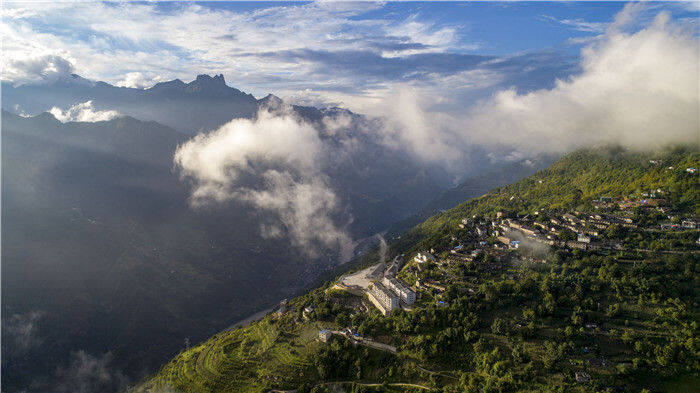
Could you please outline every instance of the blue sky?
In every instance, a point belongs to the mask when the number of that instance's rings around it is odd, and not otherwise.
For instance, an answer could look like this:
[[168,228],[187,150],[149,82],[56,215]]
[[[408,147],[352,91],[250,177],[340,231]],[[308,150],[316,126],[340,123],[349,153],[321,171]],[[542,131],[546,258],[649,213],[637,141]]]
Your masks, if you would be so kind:
[[[421,89],[446,91],[446,97],[438,98],[448,108],[472,103],[499,89],[514,87],[520,92],[552,87],[555,81],[580,72],[580,50],[605,36],[606,29],[626,4],[621,2],[503,3],[472,2],[468,3],[359,3],[267,2],[129,3],[4,4],[2,30],[4,39],[3,80],[21,83],[48,80],[72,71],[87,78],[132,87],[147,87],[155,82],[176,78],[189,82],[198,73],[223,73],[229,84],[258,96],[272,92],[290,101],[318,105],[341,105],[363,110],[398,85]],[[695,27],[697,36],[698,3],[647,3],[634,21],[641,26],[664,10],[676,22]]]

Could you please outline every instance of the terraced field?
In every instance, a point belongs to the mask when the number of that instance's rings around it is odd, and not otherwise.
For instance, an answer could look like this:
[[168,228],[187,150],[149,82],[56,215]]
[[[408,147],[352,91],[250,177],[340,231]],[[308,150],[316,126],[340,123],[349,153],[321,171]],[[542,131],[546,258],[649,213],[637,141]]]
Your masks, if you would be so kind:
[[157,376],[139,387],[135,392],[160,392],[172,390],[184,392],[256,392],[273,387],[297,386],[302,383],[301,376],[314,375],[309,356],[317,350],[320,344],[315,341],[317,330],[314,326],[304,324],[295,326],[267,317],[262,321],[245,328],[221,333],[204,343],[181,353],[160,371]]

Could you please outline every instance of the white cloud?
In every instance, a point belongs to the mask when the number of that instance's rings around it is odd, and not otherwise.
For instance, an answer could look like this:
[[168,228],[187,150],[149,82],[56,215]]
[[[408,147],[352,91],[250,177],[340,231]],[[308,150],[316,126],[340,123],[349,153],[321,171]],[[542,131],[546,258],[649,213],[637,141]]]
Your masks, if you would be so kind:
[[586,21],[580,18],[575,19],[561,18],[557,18],[552,16],[546,15],[542,15],[542,18],[552,21],[571,28],[577,31],[589,33],[601,33],[605,31],[608,25],[607,23],[599,22],[594,22]]
[[160,76],[150,77],[141,72],[130,72],[125,74],[123,79],[115,83],[115,85],[120,87],[139,88],[146,88],[152,86],[157,83],[165,80],[166,79]]
[[123,390],[128,383],[128,379],[121,371],[114,368],[112,364],[113,357],[110,352],[99,356],[94,356],[81,350],[71,353],[71,360],[69,365],[58,367],[55,374],[55,381],[51,387],[52,391],[63,393],[88,393]]
[[17,55],[13,58],[6,59],[3,69],[3,80],[23,82],[27,83],[38,82],[51,82],[63,77],[67,77],[73,72],[74,68],[73,62],[65,58],[60,55],[52,54],[37,55],[31,54],[26,56]]
[[76,104],[64,111],[57,107],[53,107],[49,112],[58,120],[64,123],[67,122],[90,122],[107,121],[115,118],[119,116],[119,112],[112,110],[95,110],[92,104],[92,101],[88,101]]
[[32,348],[37,347],[42,341],[38,336],[39,323],[44,314],[42,311],[33,311],[23,314],[15,314],[10,317],[3,318],[2,324],[3,332],[3,341],[7,341],[8,346],[6,349],[3,343],[3,350],[8,349],[8,354],[20,354],[25,352]]
[[125,79],[124,75],[137,71],[147,75],[160,75],[165,79],[189,79],[194,72],[223,73],[238,86],[259,95],[270,90],[258,91],[260,85],[269,85],[271,76],[279,78],[279,86],[289,81],[300,81],[335,84],[336,76],[322,75],[315,71],[315,61],[305,60],[302,68],[298,60],[268,55],[293,50],[340,51],[366,50],[382,53],[370,43],[415,44],[436,50],[457,46],[454,29],[421,21],[414,17],[407,21],[394,21],[378,18],[355,18],[367,12],[380,8],[382,4],[365,2],[341,2],[280,5],[246,11],[237,11],[188,3],[173,5],[165,11],[155,4],[101,3],[65,3],[53,6],[6,4],[3,12],[9,16],[0,22],[0,31],[3,35],[3,80],[15,82],[35,81],[22,73],[23,60],[36,54],[60,56],[74,64],[74,72],[90,79],[96,79],[127,86],[144,86],[152,80],[134,75]]
[[[343,229],[335,223],[341,211],[338,198],[322,173],[324,148],[317,132],[312,126],[297,119],[288,112],[270,112],[262,110],[255,120],[235,119],[212,133],[198,135],[178,148],[174,160],[183,178],[191,180],[193,184],[191,201],[194,206],[200,206],[208,203],[235,200],[249,204],[260,210],[271,214],[276,219],[263,225],[260,230],[264,236],[276,237],[286,232],[295,244],[312,256],[321,248],[332,248],[349,241],[349,237]],[[263,181],[257,182],[250,180],[250,175]]]
[[558,81],[554,88],[519,94],[512,89],[498,92],[492,99],[471,110],[466,123],[472,132],[470,139],[477,143],[500,143],[530,152],[549,151],[566,151],[577,147],[611,143],[617,143],[637,149],[648,149],[671,143],[698,142],[700,138],[699,116],[698,39],[692,32],[671,23],[667,14],[661,12],[650,25],[636,32],[622,32],[632,17],[630,9],[625,7],[603,39],[582,50],[581,73],[563,81]]
[[433,96],[429,95],[424,95],[408,86],[403,86],[396,89],[384,99],[376,109],[383,114],[382,135],[384,144],[393,148],[406,150],[419,160],[427,162],[438,163],[452,169],[461,158],[463,143],[455,144],[455,140],[458,136],[453,128],[444,123],[444,114],[437,112],[427,112],[423,108],[430,105],[426,100],[432,100]]
[[418,160],[438,165],[462,174],[470,161],[469,152],[483,147],[492,152],[489,156],[500,161],[518,160],[540,152],[565,152],[578,147],[617,143],[635,149],[650,149],[673,143],[700,143],[700,113],[698,39],[685,25],[672,23],[663,12],[645,26],[640,27],[639,4],[624,7],[606,31],[581,51],[581,72],[565,80],[558,80],[553,88],[520,93],[513,88],[496,91],[487,99],[461,110],[443,111],[441,105],[454,105],[452,95],[445,93],[463,84],[476,91],[502,84],[501,74],[477,70],[447,76],[435,75],[427,81],[384,86],[365,97],[363,111],[384,118],[380,134],[385,145],[408,152]]

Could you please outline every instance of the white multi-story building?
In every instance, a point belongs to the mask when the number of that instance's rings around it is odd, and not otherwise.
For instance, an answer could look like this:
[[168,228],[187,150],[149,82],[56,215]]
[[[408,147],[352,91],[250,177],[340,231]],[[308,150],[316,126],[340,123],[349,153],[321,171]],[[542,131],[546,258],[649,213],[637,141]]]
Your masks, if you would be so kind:
[[395,309],[399,307],[399,297],[390,290],[385,287],[379,283],[374,283],[370,288],[368,295],[370,299],[385,316]]
[[431,254],[427,252],[423,252],[425,253],[419,253],[414,257],[414,261],[418,263],[434,262],[435,261],[435,257]]
[[330,340],[332,336],[332,332],[324,329],[319,331],[319,340],[325,343],[326,343]]
[[414,291],[397,279],[392,277],[384,277],[382,283],[388,288],[397,294],[402,301],[408,305],[411,305],[415,303],[416,295]]

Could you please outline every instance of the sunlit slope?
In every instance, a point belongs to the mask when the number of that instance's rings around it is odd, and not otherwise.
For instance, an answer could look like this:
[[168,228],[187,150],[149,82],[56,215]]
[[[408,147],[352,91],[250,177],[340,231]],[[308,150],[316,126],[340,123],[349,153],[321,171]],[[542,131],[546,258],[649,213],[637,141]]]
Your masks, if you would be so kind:
[[[692,338],[698,308],[692,304],[697,270],[697,254],[690,248],[686,254],[651,254],[599,255],[559,250],[547,264],[535,267],[514,267],[504,271],[487,271],[465,265],[458,268],[477,280],[470,292],[456,284],[439,297],[426,291],[413,312],[397,312],[385,318],[370,306],[369,313],[346,307],[349,295],[323,287],[290,301],[290,311],[281,318],[271,315],[247,328],[220,334],[200,345],[183,352],[138,388],[138,392],[176,391],[181,392],[252,392],[302,388],[298,391],[329,391],[331,384],[345,382],[346,391],[391,391],[498,392],[502,391],[533,392],[552,391],[595,392],[616,384],[637,391],[649,386],[668,392],[662,377],[673,377],[667,386],[686,386],[697,368],[697,344]],[[576,151],[561,158],[549,168],[513,184],[492,191],[427,220],[391,243],[392,255],[428,249],[448,250],[462,217],[478,214],[495,217],[495,212],[520,216],[537,211],[589,209],[593,199],[603,197],[624,198],[661,188],[665,200],[678,215],[688,216],[698,212],[698,174],[687,170],[700,167],[700,154],[695,146],[650,153],[627,152],[617,149]],[[319,328],[353,326],[363,336],[380,337],[398,348],[398,355],[350,345],[347,339],[337,338],[329,345],[316,340]],[[576,372],[590,367],[594,379],[591,383],[576,382]],[[685,230],[674,233],[686,246],[689,235],[693,245],[698,234]],[[301,310],[308,305],[315,308],[313,322],[303,320]],[[601,327],[591,331],[581,321],[594,321]],[[443,299],[447,305],[436,306],[436,299]],[[545,311],[542,304],[551,304],[552,311]],[[604,358],[609,365],[598,365]]]
[[396,248],[404,251],[408,248],[413,250],[434,248],[446,240],[447,232],[458,225],[462,218],[476,214],[482,214],[500,211],[506,214],[516,212],[533,213],[538,210],[571,209],[589,207],[593,200],[602,197],[626,197],[632,194],[661,189],[666,193],[660,197],[669,201],[673,209],[700,215],[700,203],[697,172],[693,174],[687,172],[687,168],[698,168],[700,164],[700,154],[696,146],[684,146],[653,152],[632,152],[617,148],[579,150],[566,155],[546,169],[513,184],[497,188],[482,196],[465,202],[443,213],[435,215],[410,230],[395,243]]

